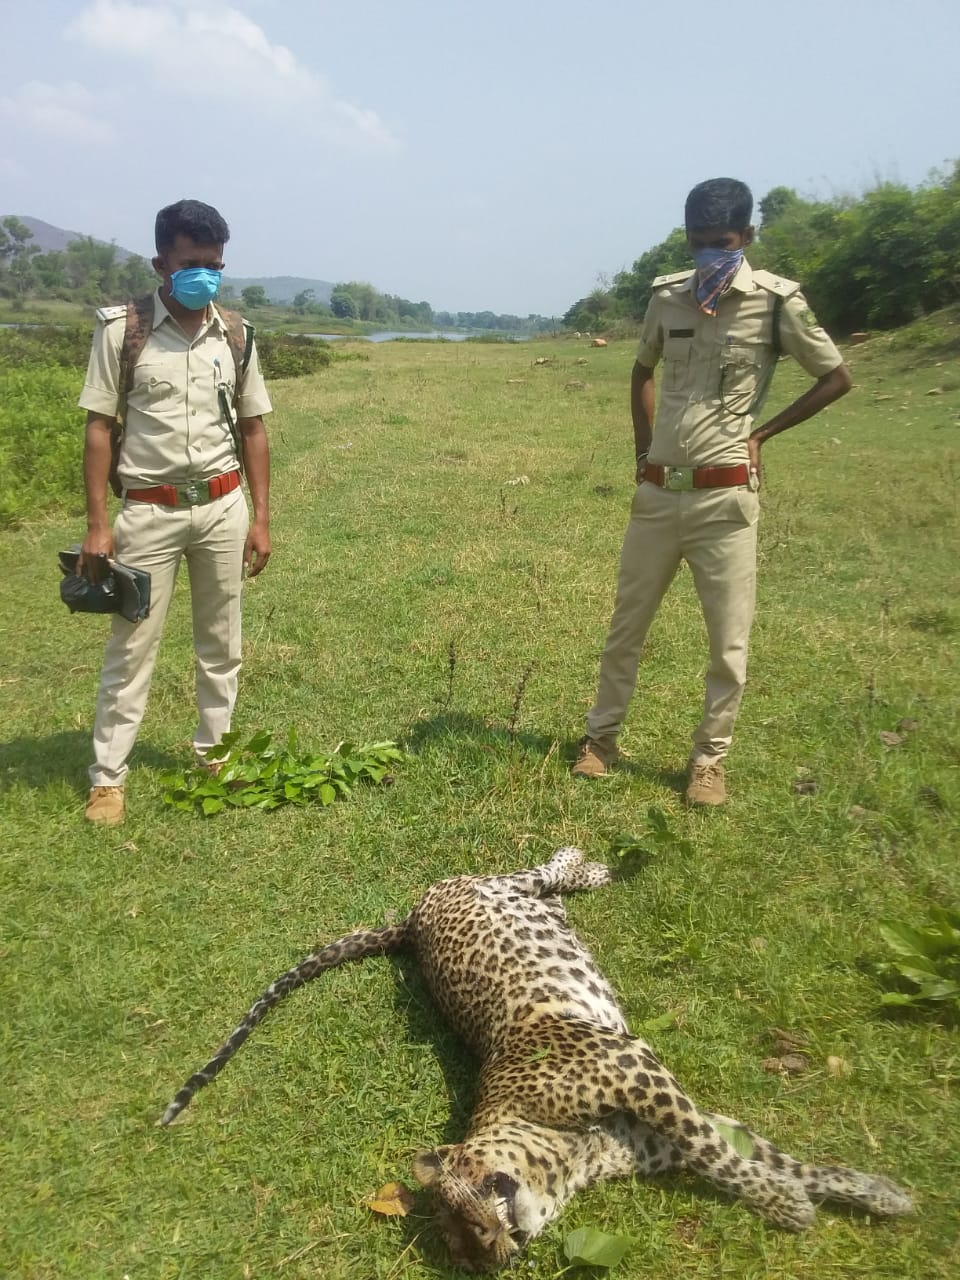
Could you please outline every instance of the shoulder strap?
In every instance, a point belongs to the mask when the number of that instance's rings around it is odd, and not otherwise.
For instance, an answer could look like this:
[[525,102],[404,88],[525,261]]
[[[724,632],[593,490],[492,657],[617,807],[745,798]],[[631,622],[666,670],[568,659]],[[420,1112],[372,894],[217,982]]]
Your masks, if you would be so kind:
[[218,306],[218,311],[225,326],[227,339],[234,361],[236,376],[234,390],[234,402],[239,394],[241,381],[250,362],[255,332],[254,327],[237,312]]
[[665,286],[680,283],[689,279],[694,273],[693,268],[681,271],[657,276],[652,282],[651,288],[655,289],[659,289]]
[[254,338],[254,327],[250,324],[237,312],[218,307],[219,313],[226,329],[227,340],[234,361],[235,373],[233,393],[233,406],[229,403],[225,386],[218,387],[221,408],[230,429],[241,475],[244,471],[242,445],[238,423],[234,415],[236,408],[242,381],[251,357]]
[[772,345],[775,358],[778,359],[783,353],[781,337],[781,320],[784,302],[783,294],[775,294],[773,300],[772,323]]
[[[124,429],[128,394],[133,382],[134,370],[151,331],[154,317],[154,294],[150,293],[127,303],[124,335],[120,352],[117,407],[114,426],[111,432],[111,462],[109,481],[114,494],[119,497],[122,493],[118,472],[119,453]],[[111,313],[118,308],[110,308]]]
[[120,355],[119,395],[117,416],[122,421],[129,391],[133,383],[133,372],[145,345],[152,328],[154,315],[154,295],[151,293],[127,303],[125,329]]

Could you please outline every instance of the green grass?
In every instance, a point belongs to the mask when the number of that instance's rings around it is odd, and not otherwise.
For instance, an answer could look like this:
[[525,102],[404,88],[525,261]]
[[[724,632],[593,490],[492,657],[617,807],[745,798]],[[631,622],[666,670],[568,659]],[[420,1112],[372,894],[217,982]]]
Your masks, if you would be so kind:
[[[449,1274],[422,1196],[408,1220],[373,1219],[361,1202],[389,1179],[407,1180],[413,1151],[463,1134],[475,1071],[433,1009],[413,965],[379,960],[325,976],[276,1012],[173,1130],[153,1127],[175,1088],[205,1060],[264,985],[314,945],[408,907],[431,881],[449,874],[517,869],[572,841],[604,860],[625,834],[650,851],[637,875],[571,903],[570,915],[620,992],[633,1026],[674,1012],[675,1026],[653,1036],[665,1060],[702,1105],[741,1117],[798,1156],[885,1172],[915,1190],[916,1217],[878,1224],[826,1207],[804,1237],[779,1234],[693,1177],[604,1185],[581,1195],[529,1251],[531,1280],[548,1280],[563,1268],[563,1236],[586,1225],[641,1241],[614,1274],[632,1278],[951,1277],[960,1267],[956,1181],[958,1034],[927,1019],[883,1020],[869,963],[884,954],[876,923],[886,917],[922,923],[932,902],[956,906],[960,741],[956,664],[960,361],[882,339],[851,351],[857,389],[837,407],[767,446],[760,597],[748,689],[728,772],[732,803],[718,814],[684,811],[680,777],[701,702],[706,641],[688,573],[680,573],[651,633],[618,773],[591,787],[566,772],[593,692],[632,486],[627,399],[631,346],[397,344],[274,388],[275,557],[246,591],[244,669],[236,729],[296,730],[304,749],[397,738],[413,752],[390,789],[366,788],[331,808],[229,813],[204,821],[163,805],[161,775],[188,762],[193,721],[188,599],[182,583],[170,617],[128,788],[129,821],[117,831],[87,830],[81,819],[89,734],[106,620],[67,614],[57,599],[56,550],[80,536],[80,514],[46,516],[0,537],[5,569],[0,605],[2,916],[3,1080],[0,1252],[4,1274],[27,1278],[422,1280]],[[762,1070],[775,1026],[807,1038],[810,1070],[786,1080]],[[918,725],[895,749],[878,737],[906,717]],[[651,832],[651,806],[693,851]],[[777,375],[780,401],[803,385],[789,365]],[[849,1063],[850,1075],[831,1075],[828,1056]]]

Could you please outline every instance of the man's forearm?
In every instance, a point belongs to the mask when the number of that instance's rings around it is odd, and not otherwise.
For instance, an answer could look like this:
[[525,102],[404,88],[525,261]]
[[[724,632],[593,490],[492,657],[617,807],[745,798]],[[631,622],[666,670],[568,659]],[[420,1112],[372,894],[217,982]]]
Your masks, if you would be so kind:
[[269,523],[269,490],[270,484],[269,443],[262,417],[241,419],[239,424],[244,467],[250,494],[254,521]]
[[88,530],[100,531],[109,527],[107,504],[107,491],[112,457],[111,434],[116,420],[88,412],[83,457],[83,469]]
[[852,379],[848,366],[844,363],[822,377],[801,396],[768,421],[753,431],[750,438],[758,446],[773,436],[807,420],[847,393],[852,385]]
[[631,379],[631,408],[635,445],[635,454],[638,460],[649,451],[652,441],[652,426],[655,409],[655,388],[653,370],[636,362],[633,367]]

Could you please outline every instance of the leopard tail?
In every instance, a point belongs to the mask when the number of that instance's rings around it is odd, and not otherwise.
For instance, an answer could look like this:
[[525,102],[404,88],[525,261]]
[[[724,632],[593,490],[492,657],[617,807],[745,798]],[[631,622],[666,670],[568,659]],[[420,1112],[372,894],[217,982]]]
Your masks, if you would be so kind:
[[326,971],[352,961],[360,961],[371,956],[386,954],[401,949],[409,940],[412,916],[395,925],[387,925],[369,930],[361,930],[345,936],[312,953],[273,982],[251,1007],[243,1019],[204,1067],[190,1077],[169,1104],[158,1123],[166,1127],[183,1111],[197,1092],[215,1078],[269,1011],[291,992]]

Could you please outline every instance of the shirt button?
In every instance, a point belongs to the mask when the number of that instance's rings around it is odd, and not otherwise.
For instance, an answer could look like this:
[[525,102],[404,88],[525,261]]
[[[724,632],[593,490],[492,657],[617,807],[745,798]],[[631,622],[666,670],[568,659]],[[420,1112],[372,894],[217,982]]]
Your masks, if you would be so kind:
[[194,409],[192,410],[191,411],[191,416],[196,416],[196,412],[198,412]]

